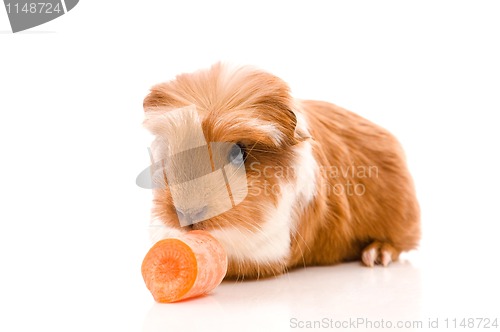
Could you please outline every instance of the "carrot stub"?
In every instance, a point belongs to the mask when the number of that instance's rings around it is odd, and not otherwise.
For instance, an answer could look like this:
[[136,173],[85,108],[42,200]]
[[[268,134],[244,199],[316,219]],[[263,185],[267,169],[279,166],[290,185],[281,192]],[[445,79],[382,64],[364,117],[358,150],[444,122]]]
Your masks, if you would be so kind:
[[147,287],[157,302],[174,302],[205,294],[211,291],[220,284],[227,271],[227,256],[223,247],[214,237],[207,232],[196,230],[187,233],[177,238],[169,238],[156,242],[146,255],[142,264],[142,274]]

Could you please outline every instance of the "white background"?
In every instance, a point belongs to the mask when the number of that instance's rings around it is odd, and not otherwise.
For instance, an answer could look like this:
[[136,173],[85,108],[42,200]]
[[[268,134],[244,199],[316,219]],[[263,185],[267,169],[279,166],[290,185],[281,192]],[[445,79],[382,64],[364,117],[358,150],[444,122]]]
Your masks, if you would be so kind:
[[[58,19],[20,34],[12,34],[5,11],[0,7],[0,331],[133,331],[228,330],[289,330],[293,317],[302,320],[367,317],[398,320],[440,318],[494,317],[500,308],[498,279],[499,177],[500,45],[499,4],[494,1],[310,1],[238,2],[200,1],[81,1],[72,11]],[[367,269],[355,264],[300,270],[280,278],[248,283],[222,283],[211,296],[174,305],[155,305],[140,276],[140,264],[148,246],[148,222],[151,193],[135,186],[135,176],[148,165],[147,145],[150,138],[142,126],[142,101],[151,85],[173,78],[176,74],[204,68],[219,60],[256,65],[286,79],[296,97],[333,101],[391,130],[404,145],[421,204],[424,236],[420,249],[388,268]]]

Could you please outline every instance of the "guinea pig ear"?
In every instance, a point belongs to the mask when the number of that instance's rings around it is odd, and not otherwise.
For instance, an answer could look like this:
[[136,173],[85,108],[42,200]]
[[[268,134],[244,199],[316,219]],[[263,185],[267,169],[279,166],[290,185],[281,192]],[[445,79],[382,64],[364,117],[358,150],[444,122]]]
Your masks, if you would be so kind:
[[308,139],[312,138],[307,126],[305,119],[301,112],[296,108],[289,108],[287,114],[287,118],[284,123],[282,122],[283,131],[287,137],[286,142],[290,145],[295,145],[300,143]]
[[299,107],[294,107],[291,111],[293,114],[295,118],[295,122],[294,137],[297,141],[297,143],[304,141],[308,139],[312,138],[312,136],[307,127],[307,124],[305,119],[303,115],[298,108]]

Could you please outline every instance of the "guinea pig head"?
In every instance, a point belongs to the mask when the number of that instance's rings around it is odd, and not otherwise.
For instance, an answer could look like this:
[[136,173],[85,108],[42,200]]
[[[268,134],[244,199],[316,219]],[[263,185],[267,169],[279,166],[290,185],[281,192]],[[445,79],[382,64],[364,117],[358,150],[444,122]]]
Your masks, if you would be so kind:
[[294,102],[285,83],[275,76],[249,67],[231,68],[218,64],[207,70],[178,76],[175,80],[154,86],[144,101],[145,117],[144,125],[155,137],[151,147],[153,162],[153,178],[155,182],[153,216],[156,221],[153,238],[158,239],[191,229],[204,229],[211,232],[225,247],[231,260],[265,263],[285,259],[290,246],[290,235],[293,228],[292,214],[300,175],[297,168],[303,155],[303,142],[309,134],[297,125],[298,118],[294,110]]

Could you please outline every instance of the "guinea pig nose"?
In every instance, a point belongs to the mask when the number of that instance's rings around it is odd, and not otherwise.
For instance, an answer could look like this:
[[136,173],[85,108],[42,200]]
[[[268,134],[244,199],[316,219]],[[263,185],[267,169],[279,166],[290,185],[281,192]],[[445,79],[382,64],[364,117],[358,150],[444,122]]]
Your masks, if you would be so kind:
[[204,206],[200,208],[196,208],[182,209],[176,208],[176,211],[179,218],[190,223],[199,221],[203,220],[208,210],[208,206]]

